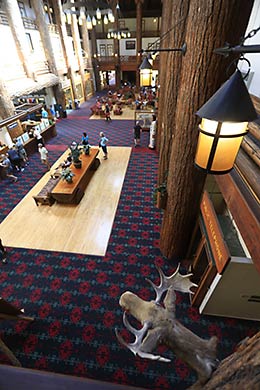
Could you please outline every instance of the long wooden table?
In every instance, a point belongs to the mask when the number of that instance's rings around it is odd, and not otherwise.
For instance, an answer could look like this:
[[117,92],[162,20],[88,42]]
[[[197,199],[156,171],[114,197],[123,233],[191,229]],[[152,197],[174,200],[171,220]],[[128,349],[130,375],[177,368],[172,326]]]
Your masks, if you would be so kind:
[[51,193],[51,197],[55,199],[56,201],[61,203],[78,204],[84,195],[84,191],[94,172],[99,166],[100,162],[97,156],[100,150],[96,148],[91,148],[90,155],[82,154],[80,158],[82,162],[82,166],[80,169],[76,169],[72,163],[71,170],[74,174],[72,183],[68,183],[64,180],[59,180],[56,186],[52,189]]

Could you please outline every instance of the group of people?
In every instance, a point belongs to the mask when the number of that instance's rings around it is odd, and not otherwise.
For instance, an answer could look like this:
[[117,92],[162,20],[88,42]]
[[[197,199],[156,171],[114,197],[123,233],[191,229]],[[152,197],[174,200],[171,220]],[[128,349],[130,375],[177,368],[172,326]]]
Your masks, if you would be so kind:
[[[150,133],[148,149],[155,149],[155,144],[156,134],[157,124],[156,115],[153,115],[152,117],[152,121],[150,127]],[[137,121],[133,129],[134,139],[134,143],[135,147],[140,146],[140,143],[142,128],[139,121]]]
[[[104,154],[104,157],[102,158],[107,159],[108,157],[107,144],[109,140],[108,139],[105,135],[104,132],[100,132],[99,136],[100,136],[99,142],[99,146],[102,150]],[[89,138],[86,132],[83,132],[81,140],[81,144],[84,145],[89,145]]]
[[0,166],[4,168],[6,171],[6,176],[12,180],[14,182],[18,181],[18,177],[13,174],[14,171],[24,171],[25,166],[28,164],[28,157],[21,140],[18,138],[19,139],[14,139],[14,143],[12,147],[10,148],[6,154],[2,154],[0,157],[1,163],[0,161]]

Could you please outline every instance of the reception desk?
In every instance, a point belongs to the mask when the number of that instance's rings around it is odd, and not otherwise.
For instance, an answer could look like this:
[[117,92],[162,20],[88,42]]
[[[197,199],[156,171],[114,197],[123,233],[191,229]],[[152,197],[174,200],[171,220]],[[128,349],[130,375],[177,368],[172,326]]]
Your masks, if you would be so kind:
[[68,183],[64,180],[59,180],[56,186],[52,189],[51,193],[51,197],[58,202],[63,203],[74,204],[78,204],[84,195],[84,191],[94,172],[97,168],[99,166],[100,162],[97,156],[100,150],[96,148],[91,148],[90,155],[82,154],[80,158],[82,162],[82,166],[80,169],[76,169],[72,164],[70,168],[74,175],[72,183]]

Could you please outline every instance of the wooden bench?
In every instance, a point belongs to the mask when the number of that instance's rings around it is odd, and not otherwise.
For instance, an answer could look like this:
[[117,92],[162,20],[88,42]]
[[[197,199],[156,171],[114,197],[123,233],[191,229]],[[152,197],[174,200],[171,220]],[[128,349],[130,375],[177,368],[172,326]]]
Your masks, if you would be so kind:
[[51,177],[49,180],[37,195],[33,197],[37,206],[39,205],[39,204],[52,206],[52,205],[55,201],[51,194],[52,189],[54,188],[60,179],[60,177]]

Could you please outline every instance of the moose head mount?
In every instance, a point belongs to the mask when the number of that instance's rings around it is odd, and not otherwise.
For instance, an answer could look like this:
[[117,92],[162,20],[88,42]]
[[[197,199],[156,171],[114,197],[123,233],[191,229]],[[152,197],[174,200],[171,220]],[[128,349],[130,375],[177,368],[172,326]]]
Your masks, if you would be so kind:
[[[176,318],[176,297],[175,290],[186,293],[193,293],[190,288],[198,286],[190,281],[192,274],[182,275],[179,272],[179,266],[171,276],[166,276],[160,268],[156,266],[160,276],[160,283],[158,286],[148,279],[147,280],[156,292],[156,297],[154,301],[145,301],[131,292],[127,291],[122,294],[119,301],[120,306],[124,309],[123,322],[125,326],[135,337],[134,343],[128,343],[122,338],[117,329],[115,329],[116,335],[120,343],[128,348],[135,354],[143,358],[147,358],[164,362],[170,362],[170,360],[152,352],[160,345],[165,345],[170,349],[181,359],[197,372],[199,383],[203,384],[209,379],[214,369],[217,367],[218,361],[216,357],[217,339],[215,336],[208,340],[204,340],[183,326]],[[135,329],[129,322],[125,313],[128,312],[140,322],[144,326],[139,330]]]

